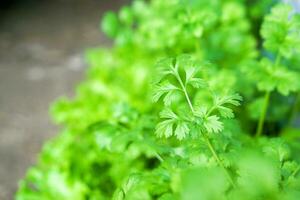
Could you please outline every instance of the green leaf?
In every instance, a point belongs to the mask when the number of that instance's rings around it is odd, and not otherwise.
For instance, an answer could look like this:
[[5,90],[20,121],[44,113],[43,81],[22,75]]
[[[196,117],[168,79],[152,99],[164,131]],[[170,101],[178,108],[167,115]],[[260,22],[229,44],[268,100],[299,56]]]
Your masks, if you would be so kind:
[[273,76],[277,83],[276,85],[278,92],[285,96],[289,95],[290,92],[293,92],[298,90],[299,88],[299,84],[296,83],[299,81],[299,74],[296,73],[285,69],[286,68],[280,67],[278,67],[274,72]]
[[232,95],[227,95],[219,97],[218,96],[214,96],[214,104],[216,108],[221,115],[222,117],[227,118],[233,118],[234,116],[233,110],[231,108],[225,107],[229,105],[239,106],[242,99],[242,97],[238,94],[230,94]]
[[267,155],[275,157],[275,158],[281,162],[285,161],[289,159],[291,154],[290,150],[288,146],[282,139],[278,138],[275,138],[268,141],[268,145],[264,146],[263,149],[264,153]]
[[138,174],[133,174],[129,176],[125,184],[124,183],[122,188],[125,194],[127,193],[133,188],[140,182],[142,177]]
[[159,123],[156,128],[156,135],[159,137],[163,137],[163,136],[167,138],[172,136],[173,134],[173,128],[176,124],[176,128],[174,132],[175,136],[180,140],[182,140],[186,135],[189,131],[189,129],[186,123],[181,121],[179,123],[179,117],[170,109],[172,108],[165,107],[160,113],[160,118],[165,119],[165,120]]
[[227,118],[233,118],[234,116],[233,110],[229,108],[222,106],[218,106],[218,110],[222,117]]
[[177,125],[175,132],[175,136],[176,136],[178,140],[180,140],[184,139],[189,132],[189,129],[187,123],[183,122],[179,122]]
[[163,118],[172,119],[176,119],[179,117],[170,109],[172,108],[166,107],[168,108],[164,108],[160,113],[160,117]]
[[203,26],[199,25],[197,25],[194,29],[193,33],[196,38],[200,38],[202,36],[203,32]]
[[300,31],[300,27],[298,22],[299,14],[292,13],[292,7],[287,4],[279,4],[272,9],[271,13],[266,17],[262,26],[261,33],[264,39],[264,46],[266,49],[275,53],[278,53],[286,58],[290,58],[293,55],[297,55],[299,52],[300,36],[299,38]]
[[181,65],[182,65],[185,72],[185,85],[191,85],[195,88],[199,88],[207,86],[206,82],[202,79],[196,76],[199,71],[199,67],[195,66],[195,64],[192,60],[192,59],[188,57],[185,57],[183,58],[187,60],[181,61]]
[[214,104],[218,106],[226,104],[230,104],[235,106],[239,106],[240,105],[240,101],[242,101],[242,97],[238,94],[233,94],[229,95],[225,95],[220,97],[216,96],[214,98]]
[[195,109],[195,113],[194,111],[195,116],[199,117],[200,118],[204,118],[206,115],[208,111],[207,107],[203,106],[197,106]]
[[185,68],[186,82],[187,84],[190,80],[190,79],[194,77],[197,72],[197,68],[193,66],[189,67],[187,67]]
[[282,168],[282,174],[286,181],[288,181],[293,178],[295,178],[290,176],[296,176],[293,173],[299,168],[299,164],[297,162],[293,161],[286,161],[288,162],[284,162]]
[[195,88],[203,88],[207,86],[207,84],[203,79],[199,78],[191,78],[188,83],[189,84],[193,86]]
[[175,122],[175,120],[173,119],[168,119],[166,120],[165,120],[157,124],[155,134],[159,137],[165,137],[167,138],[172,136],[173,134],[173,126]]
[[222,131],[223,130],[223,126],[222,122],[219,121],[219,117],[215,115],[211,115],[213,116],[210,116],[204,119],[204,126],[206,129],[208,133],[218,133]]
[[276,89],[277,89],[279,93],[286,96],[287,95],[291,92],[296,91],[299,89],[299,84],[297,84],[297,82],[299,74],[296,72],[286,69],[286,67],[280,65],[278,66],[274,66],[274,65],[271,61],[267,59],[263,59],[260,64],[261,66],[261,73],[258,77],[259,81],[258,85],[258,89],[264,91],[272,91]]
[[171,193],[166,193],[164,194],[157,199],[159,200],[172,200],[176,199],[174,195]]
[[174,90],[169,92],[168,92],[163,99],[164,103],[166,106],[170,106],[172,103],[172,102],[176,101],[178,96],[177,93],[179,91]]
[[117,34],[119,30],[119,24],[118,19],[115,13],[111,12],[107,12],[103,18],[101,25],[101,27],[104,33],[108,35],[110,37],[115,37]]
[[159,60],[156,64],[157,74],[158,75],[153,78],[155,78],[155,82],[158,83],[163,79],[167,77],[166,76],[174,74],[174,59],[172,58],[166,58]]
[[[181,90],[179,88],[167,81],[166,81],[162,83],[156,86],[155,86],[152,99],[155,103],[156,102],[165,94],[169,94],[167,93],[173,92],[177,90]],[[165,103],[169,104],[169,100],[171,99],[170,95],[169,98],[168,96],[166,101],[165,99]]]
[[120,10],[119,15],[119,17],[121,21],[127,24],[131,25],[133,22],[133,13],[131,8],[127,6],[125,6]]
[[125,199],[124,192],[122,191],[123,190],[118,188],[114,193],[112,197],[112,200],[124,200]]
[[291,10],[292,10],[290,6],[286,4],[281,4],[272,8],[271,14],[268,15],[265,19],[262,26],[261,30],[261,34],[265,41],[264,42],[264,47],[268,50],[274,52],[278,52],[280,49],[286,38],[288,34],[290,24],[289,19],[290,13],[291,15]]

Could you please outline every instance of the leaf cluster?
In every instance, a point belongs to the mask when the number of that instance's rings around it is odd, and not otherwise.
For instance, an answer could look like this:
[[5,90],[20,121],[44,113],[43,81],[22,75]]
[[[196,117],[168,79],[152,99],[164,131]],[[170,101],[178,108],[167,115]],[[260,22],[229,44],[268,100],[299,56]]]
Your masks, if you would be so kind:
[[51,108],[54,121],[62,125],[63,129],[60,134],[45,144],[40,154],[36,165],[30,168],[24,178],[20,181],[16,199],[21,200],[41,199],[46,200],[59,199],[74,200],[94,199],[133,200],[216,200],[265,199],[298,200],[300,191],[300,170],[299,141],[300,133],[297,118],[299,114],[299,75],[300,30],[299,15],[289,4],[277,4],[270,8],[276,1],[216,0],[172,0],[168,1],[156,0],[146,1],[134,0],[131,4],[122,8],[117,12],[109,12],[103,17],[101,28],[114,42],[113,47],[89,49],[86,53],[86,59],[89,65],[86,79],[77,87],[75,98],[60,98]]

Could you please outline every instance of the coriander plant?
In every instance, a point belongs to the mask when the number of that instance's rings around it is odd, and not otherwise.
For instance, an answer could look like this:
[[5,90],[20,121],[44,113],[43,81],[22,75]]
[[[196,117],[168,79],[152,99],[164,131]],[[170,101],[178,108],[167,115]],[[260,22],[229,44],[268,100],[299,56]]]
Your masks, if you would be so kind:
[[58,100],[50,109],[55,121],[64,127],[60,134],[45,144],[36,165],[30,168],[24,178],[20,181],[16,199],[21,200],[43,199],[47,200],[58,199],[81,200],[85,199],[142,200],[154,199],[165,200],[250,200],[263,199],[298,200],[300,193],[300,142],[299,114],[300,70],[300,15],[290,5],[271,0],[261,1],[231,0],[172,0],[168,1],[156,0],[147,1],[135,0],[117,12],[109,12],[103,17],[101,28],[114,42],[112,47],[91,49],[86,52],[86,59],[90,65],[86,80],[77,87],[75,98],[69,99],[64,97]]

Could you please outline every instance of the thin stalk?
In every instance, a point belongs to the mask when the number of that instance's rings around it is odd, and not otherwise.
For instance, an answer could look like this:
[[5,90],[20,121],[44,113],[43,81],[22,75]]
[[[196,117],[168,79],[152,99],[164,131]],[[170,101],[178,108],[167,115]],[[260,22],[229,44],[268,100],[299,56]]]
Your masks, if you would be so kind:
[[225,172],[228,179],[233,187],[237,187],[236,186],[232,178],[227,170],[220,159],[215,150],[209,138],[206,134],[203,134],[204,137],[208,147],[209,147],[210,150],[215,160],[217,161],[218,165],[222,167]]
[[292,108],[291,113],[289,119],[288,125],[291,126],[294,119],[297,113],[298,109],[298,102],[300,98],[300,93],[298,92],[295,98]]
[[157,159],[161,162],[164,162],[164,160],[156,151],[154,154]]
[[291,175],[292,176],[296,177],[296,176],[300,169],[300,167],[299,165]]
[[[261,136],[261,135],[263,131],[263,127],[267,111],[270,99],[270,93],[272,92],[268,91],[265,94],[264,98],[264,102],[262,110],[257,127],[256,131],[256,135],[254,136],[258,137]],[[275,68],[279,66],[281,61],[281,56],[278,52],[277,54],[274,65]]]
[[[210,140],[210,138],[205,134],[203,134],[203,135],[205,139],[206,144],[211,152],[214,158],[217,162],[220,167],[224,170],[228,178],[228,179],[233,187],[236,187],[232,178],[224,165],[218,155]],[[181,79],[178,73],[176,73],[176,77],[180,84],[185,95],[187,101],[192,112],[193,113],[194,113],[194,109],[188,94],[186,90],[186,88]]]
[[298,172],[299,172],[300,168],[300,166],[298,166],[294,171],[288,178],[286,184],[285,183],[286,186],[290,184],[289,179],[292,177],[296,177]]
[[265,94],[263,107],[262,110],[259,120],[258,127],[257,125],[256,135],[254,136],[258,137],[262,134],[263,128],[264,123],[267,110],[269,103],[270,95],[270,91],[267,91]]
[[194,109],[190,99],[187,92],[186,88],[181,79],[178,73],[176,73],[176,77],[178,81],[179,82],[183,92],[185,95],[187,101],[192,112],[194,113]]

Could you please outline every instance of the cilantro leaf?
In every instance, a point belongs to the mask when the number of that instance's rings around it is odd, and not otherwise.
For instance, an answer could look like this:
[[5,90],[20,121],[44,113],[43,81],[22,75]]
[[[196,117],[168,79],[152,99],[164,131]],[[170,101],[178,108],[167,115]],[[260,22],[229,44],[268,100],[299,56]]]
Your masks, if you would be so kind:
[[156,86],[155,86],[153,94],[153,96],[152,100],[155,102],[157,102],[161,97],[162,96],[166,94],[165,101],[165,102],[168,106],[171,102],[173,92],[177,90],[181,90],[179,88],[167,81],[166,81],[162,83]]
[[223,126],[222,122],[219,121],[219,117],[215,115],[211,115],[213,116],[210,116],[204,119],[204,126],[206,129],[208,133],[218,133],[222,131],[223,130]]
[[177,125],[175,132],[175,136],[176,136],[178,140],[180,140],[184,139],[189,132],[190,129],[189,128],[187,123],[183,122],[179,122]]

